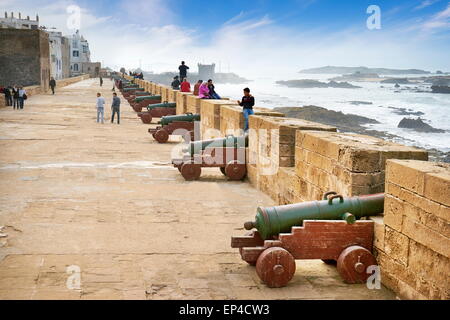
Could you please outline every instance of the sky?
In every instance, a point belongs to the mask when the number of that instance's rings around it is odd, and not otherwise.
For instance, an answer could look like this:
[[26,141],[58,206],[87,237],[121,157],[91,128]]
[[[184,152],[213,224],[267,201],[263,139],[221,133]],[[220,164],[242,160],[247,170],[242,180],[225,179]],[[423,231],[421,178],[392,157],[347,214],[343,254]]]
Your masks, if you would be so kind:
[[[229,0],[225,1],[145,0],[0,0],[0,13],[21,12],[23,16],[39,14],[41,25],[69,34],[74,33],[73,17],[67,10],[73,6],[80,8],[80,33],[89,41],[93,60],[116,69],[123,67],[130,69],[141,66],[144,70],[159,72],[176,70],[181,60],[185,60],[195,72],[197,63],[216,63],[218,70],[225,72],[231,71],[245,77],[290,73],[306,68],[329,65],[398,68],[417,68],[433,71],[450,71],[450,0],[444,0],[273,0]],[[374,4],[380,11],[379,20],[373,19],[374,11],[367,9]],[[368,28],[368,19],[370,26],[379,21],[379,28]]]

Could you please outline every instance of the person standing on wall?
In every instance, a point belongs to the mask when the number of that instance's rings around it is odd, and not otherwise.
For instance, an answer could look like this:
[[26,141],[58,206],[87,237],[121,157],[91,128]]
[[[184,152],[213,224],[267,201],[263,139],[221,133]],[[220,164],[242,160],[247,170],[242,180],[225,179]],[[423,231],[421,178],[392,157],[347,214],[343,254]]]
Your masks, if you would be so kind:
[[181,84],[181,92],[185,92],[187,93],[191,92],[191,86],[187,79],[188,78],[184,78],[182,83]]
[[24,109],[24,102],[27,98],[26,92],[23,86],[19,86],[18,93],[18,109],[20,106],[20,109]]
[[180,67],[179,65],[180,79],[188,78],[187,77],[187,71],[189,68],[186,64],[185,66],[185,61],[182,61]]
[[238,104],[243,107],[243,113],[245,122],[245,126],[244,131],[247,132],[249,128],[249,117],[250,115],[254,115],[253,106],[255,105],[255,101],[254,97],[250,94],[250,88],[246,88],[242,91],[244,91],[244,95],[242,99],[242,101],[237,101]]
[[102,88],[103,83],[103,79],[101,75],[99,78],[100,78],[100,85]]
[[97,93],[97,99],[96,103],[97,113],[97,123],[99,123],[101,119],[101,122],[103,125],[104,123],[104,110],[105,100],[101,95],[101,93]]
[[117,115],[117,124],[120,124],[120,107],[121,101],[119,97],[118,98],[117,93],[114,92],[113,94],[113,98],[112,107],[111,105],[112,112],[111,123],[114,123],[114,119],[116,113]]
[[52,76],[51,79],[49,83],[49,85],[52,91],[53,96],[55,93],[56,82],[54,78]]

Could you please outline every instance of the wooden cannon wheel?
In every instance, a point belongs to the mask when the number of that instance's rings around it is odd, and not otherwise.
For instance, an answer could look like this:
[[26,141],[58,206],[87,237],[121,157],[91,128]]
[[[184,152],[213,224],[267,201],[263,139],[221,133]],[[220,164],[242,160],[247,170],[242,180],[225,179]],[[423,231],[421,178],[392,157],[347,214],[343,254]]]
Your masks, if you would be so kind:
[[237,161],[232,161],[227,164],[225,168],[225,174],[230,180],[237,181],[241,180],[245,178],[247,172],[246,167],[246,165],[241,163]]
[[291,254],[285,249],[278,247],[271,247],[262,252],[257,261],[256,266],[256,271],[260,279],[269,287],[274,288],[278,288],[286,286],[292,278],[295,273],[296,267],[295,260]]
[[181,167],[181,171],[180,171],[182,175],[185,179],[187,181],[191,181],[198,180],[200,177],[201,173],[201,169],[200,165],[192,163],[193,162],[185,162]]
[[160,143],[166,143],[168,141],[169,137],[169,133],[164,129],[160,129],[154,134],[154,138]]
[[370,275],[366,272],[368,267],[374,265],[378,265],[374,257],[370,251],[360,246],[351,246],[342,251],[337,261],[337,269],[339,273],[345,282],[350,284],[361,283],[365,283]]

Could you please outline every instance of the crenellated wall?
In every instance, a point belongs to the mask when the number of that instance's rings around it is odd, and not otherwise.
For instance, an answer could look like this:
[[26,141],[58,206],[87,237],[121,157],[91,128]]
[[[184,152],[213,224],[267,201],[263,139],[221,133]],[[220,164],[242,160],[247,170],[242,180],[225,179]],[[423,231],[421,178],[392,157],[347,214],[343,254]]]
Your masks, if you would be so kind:
[[[249,145],[247,149],[247,177],[251,184],[274,199],[277,204],[289,204],[306,201],[321,200],[326,191],[335,191],[344,196],[352,196],[385,192],[385,216],[371,217],[375,224],[374,250],[381,270],[381,282],[405,299],[450,299],[450,293],[450,184],[450,165],[427,162],[429,154],[423,150],[386,141],[365,135],[338,133],[335,127],[300,119],[286,118],[282,114],[266,109],[255,107],[255,115],[250,117]],[[190,93],[183,93],[151,83],[137,82],[157,94],[162,92],[163,98],[176,100],[178,114],[189,112],[201,114],[201,124],[202,138],[224,137],[228,134],[242,135],[244,124],[242,108],[230,100],[202,100]]]

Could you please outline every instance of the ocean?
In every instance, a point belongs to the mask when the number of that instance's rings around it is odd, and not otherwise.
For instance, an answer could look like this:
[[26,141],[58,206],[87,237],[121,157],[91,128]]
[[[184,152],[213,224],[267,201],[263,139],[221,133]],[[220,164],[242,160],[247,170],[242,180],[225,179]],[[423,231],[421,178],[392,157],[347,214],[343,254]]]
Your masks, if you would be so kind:
[[[450,94],[437,94],[429,92],[416,92],[404,89],[418,87],[419,90],[430,91],[430,85],[417,84],[411,85],[401,85],[398,89],[392,84],[383,84],[375,82],[349,82],[352,84],[363,88],[357,89],[320,88],[303,89],[299,88],[290,88],[278,85],[274,82],[281,80],[313,79],[328,82],[328,79],[339,76],[334,74],[325,75],[292,73],[285,75],[254,78],[250,83],[237,85],[233,84],[216,84],[216,91],[220,95],[234,99],[242,99],[242,89],[248,85],[256,99],[256,105],[260,107],[272,108],[279,107],[296,107],[308,105],[314,105],[337,111],[354,114],[377,120],[379,124],[369,124],[365,127],[375,130],[385,132],[401,137],[393,141],[406,145],[429,149],[437,149],[444,152],[450,152]],[[392,108],[403,108],[413,112],[423,112],[424,114],[420,116],[423,121],[435,128],[448,130],[444,133],[423,133],[397,127],[400,121],[405,117],[417,118],[418,116],[397,115]],[[354,105],[350,101],[360,101],[373,103]],[[411,77],[419,77],[416,75],[391,76],[400,78]]]

